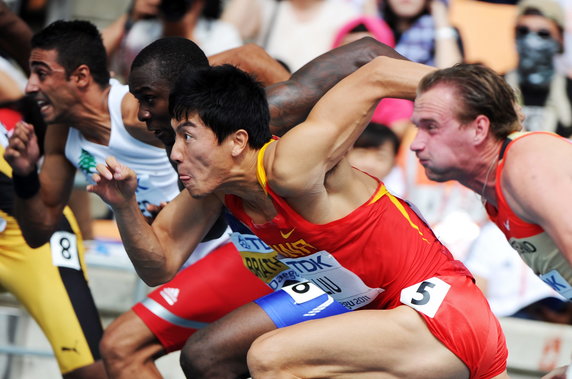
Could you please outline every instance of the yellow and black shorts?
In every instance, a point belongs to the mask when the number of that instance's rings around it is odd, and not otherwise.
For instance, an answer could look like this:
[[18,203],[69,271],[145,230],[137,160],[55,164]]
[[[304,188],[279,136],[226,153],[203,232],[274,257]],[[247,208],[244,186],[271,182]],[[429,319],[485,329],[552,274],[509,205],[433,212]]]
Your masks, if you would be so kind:
[[0,290],[7,291],[13,294],[37,322],[50,342],[62,373],[67,373],[84,366],[91,364],[100,359],[98,347],[103,331],[97,310],[87,282],[83,247],[78,225],[70,209],[66,207],[57,229],[50,242],[37,249],[30,248],[26,243],[15,219],[4,211],[0,210],[0,216],[4,228],[0,233]]

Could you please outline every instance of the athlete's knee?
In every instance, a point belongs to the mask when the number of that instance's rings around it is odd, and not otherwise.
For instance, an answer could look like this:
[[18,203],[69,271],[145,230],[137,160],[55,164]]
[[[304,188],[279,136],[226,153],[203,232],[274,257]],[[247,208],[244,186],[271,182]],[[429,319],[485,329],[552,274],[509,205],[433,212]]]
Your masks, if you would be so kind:
[[281,350],[284,347],[280,344],[276,344],[275,338],[276,330],[265,334],[256,339],[251,346],[247,355],[247,363],[250,374],[254,377],[280,377],[279,373],[282,372],[284,360]]
[[203,344],[199,331],[188,339],[181,351],[180,356],[180,364],[183,371],[187,377],[198,378],[205,377],[214,356],[217,354],[211,350],[209,345],[205,340]]
[[235,346],[230,342],[224,347],[221,348],[220,343],[215,339],[210,338],[209,334],[199,330],[188,339],[180,354],[180,365],[186,377],[191,378],[245,378],[249,377],[244,353],[235,353]]
[[119,363],[124,364],[133,356],[135,349],[128,335],[124,334],[124,328],[121,327],[121,323],[119,319],[117,319],[105,330],[99,345],[101,355],[106,364],[115,364]]

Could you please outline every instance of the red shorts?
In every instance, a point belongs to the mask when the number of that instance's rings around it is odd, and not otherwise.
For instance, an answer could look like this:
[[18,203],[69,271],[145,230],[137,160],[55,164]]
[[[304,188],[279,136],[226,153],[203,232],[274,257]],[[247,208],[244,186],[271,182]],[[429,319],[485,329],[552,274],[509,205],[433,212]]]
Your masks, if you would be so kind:
[[218,319],[237,308],[256,299],[272,292],[271,288],[248,270],[244,265],[241,257],[233,244],[229,242],[214,250],[204,258],[182,270],[169,282],[152,291],[145,300],[136,304],[132,309],[150,329],[168,352],[180,350],[188,338],[199,328]]
[[466,364],[470,371],[470,378],[489,378],[499,375],[506,369],[508,353],[504,334],[496,317],[490,309],[488,302],[481,291],[474,283],[471,277],[457,275],[453,276],[443,275],[427,280],[403,290],[401,294],[401,302],[417,310],[425,321],[431,333]]

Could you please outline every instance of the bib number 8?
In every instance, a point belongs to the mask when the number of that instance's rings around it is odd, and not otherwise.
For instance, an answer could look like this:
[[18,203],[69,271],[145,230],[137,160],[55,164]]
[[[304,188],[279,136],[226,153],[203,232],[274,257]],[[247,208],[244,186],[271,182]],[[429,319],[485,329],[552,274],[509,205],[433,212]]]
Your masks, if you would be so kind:
[[407,305],[420,312],[432,318],[434,317],[450,288],[450,285],[442,280],[434,277],[435,278],[430,278],[409,287],[403,289],[401,293],[400,300],[403,304]]
[[53,234],[50,240],[50,246],[52,257],[52,262],[54,266],[71,268],[76,270],[80,270],[80,264],[77,246],[77,238],[75,234],[62,231],[58,231]]

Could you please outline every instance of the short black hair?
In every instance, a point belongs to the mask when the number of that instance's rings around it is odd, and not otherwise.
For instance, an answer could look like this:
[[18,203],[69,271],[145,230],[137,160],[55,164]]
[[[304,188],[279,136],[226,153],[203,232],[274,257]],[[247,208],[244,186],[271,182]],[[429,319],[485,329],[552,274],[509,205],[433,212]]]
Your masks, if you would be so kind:
[[67,21],[59,20],[52,23],[40,31],[32,37],[31,44],[32,49],[52,50],[56,50],[58,54],[57,62],[65,69],[68,78],[76,68],[83,64],[87,65],[95,82],[104,87],[109,84],[110,76],[107,64],[107,54],[99,31],[96,26],[88,21],[79,20]]
[[205,67],[209,66],[208,59],[204,53],[197,44],[190,40],[182,37],[167,37],[156,40],[142,49],[132,62],[131,71],[144,66],[150,63],[156,64],[153,74],[168,82],[171,89],[181,73],[187,69],[192,69]]
[[270,119],[269,108],[264,89],[254,78],[245,72],[231,65],[221,65],[183,72],[171,93],[169,100],[169,111],[172,118],[179,120],[189,117],[192,113],[196,112],[204,123],[212,129],[220,143],[233,132],[242,129],[246,130],[249,136],[248,145],[257,150],[272,138],[269,126]]
[[370,122],[366,128],[358,138],[354,144],[354,147],[359,148],[377,148],[387,141],[390,141],[393,147],[395,156],[398,152],[400,142],[398,136],[392,129],[385,125],[373,122]]

